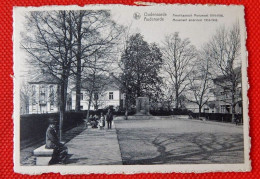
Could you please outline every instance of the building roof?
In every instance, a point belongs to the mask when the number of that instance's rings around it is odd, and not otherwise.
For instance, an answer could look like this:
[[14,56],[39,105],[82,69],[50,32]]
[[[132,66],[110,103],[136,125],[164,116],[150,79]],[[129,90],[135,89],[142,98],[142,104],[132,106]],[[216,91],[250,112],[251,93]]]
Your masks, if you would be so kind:
[[[100,75],[96,81],[96,88],[104,88],[102,89],[106,91],[113,90],[118,90],[120,89],[120,85],[119,82],[117,82],[114,78],[110,76],[106,76],[102,75],[101,77]],[[83,79],[81,85],[81,89],[88,89],[88,87],[92,85],[91,82],[92,81],[87,78],[85,79]],[[74,91],[76,90],[76,86],[75,86],[70,90]]]
[[[222,82],[227,81],[227,79],[228,77],[224,75],[220,75],[218,76],[214,79],[212,80],[216,83],[217,82]],[[234,69],[234,73],[238,75],[238,79],[242,80],[241,79],[241,67],[241,66]]]
[[40,72],[41,73],[37,74],[30,80],[29,81],[30,84],[41,84],[39,83],[44,84],[57,84],[59,83],[59,79],[56,77],[48,73]]

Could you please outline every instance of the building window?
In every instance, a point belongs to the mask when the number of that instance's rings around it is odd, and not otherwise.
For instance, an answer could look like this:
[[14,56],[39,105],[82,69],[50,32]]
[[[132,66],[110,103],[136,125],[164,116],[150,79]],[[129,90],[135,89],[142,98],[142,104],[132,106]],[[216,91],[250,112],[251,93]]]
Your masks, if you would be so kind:
[[83,106],[80,106],[80,109],[83,110]]
[[219,112],[224,113],[230,113],[230,105],[221,105],[221,111]]
[[36,104],[36,98],[34,94],[32,97],[32,104]]
[[204,108],[204,113],[209,113],[209,108]]
[[53,91],[53,85],[50,85],[50,93],[53,93],[54,89]]
[[80,100],[83,100],[83,93],[81,93],[80,96]]
[[50,110],[53,111],[54,109],[54,104],[52,102],[50,105]]
[[34,111],[36,111],[36,104],[33,104],[32,109]]
[[109,100],[113,100],[113,92],[109,92]]
[[98,100],[98,93],[94,93],[94,100]]
[[35,84],[34,86],[33,84],[32,89],[33,94],[34,94],[36,90],[35,89]]
[[229,96],[228,92],[220,92],[220,94],[221,94],[224,99],[225,97],[225,99],[229,97]]
[[40,96],[40,101],[45,101],[45,93],[42,93]]
[[41,85],[40,90],[41,93],[45,93],[45,88],[46,87],[42,86]]

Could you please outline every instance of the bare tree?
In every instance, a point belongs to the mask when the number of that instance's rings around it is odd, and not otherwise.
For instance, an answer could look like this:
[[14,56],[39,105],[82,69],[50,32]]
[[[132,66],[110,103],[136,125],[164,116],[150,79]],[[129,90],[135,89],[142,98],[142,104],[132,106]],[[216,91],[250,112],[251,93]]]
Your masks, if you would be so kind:
[[29,54],[30,58],[30,64],[34,65],[41,68],[45,70],[45,73],[49,73],[51,75],[59,81],[59,101],[60,123],[59,127],[60,139],[61,140],[63,120],[65,114],[68,82],[68,79],[70,75],[72,59],[73,59],[72,49],[73,43],[73,33],[72,29],[74,24],[73,24],[70,11],[45,11],[43,12],[30,12],[26,18],[27,21],[26,26],[27,31],[23,34],[24,36],[22,44],[22,48]]
[[[129,74],[129,68],[127,68],[127,64],[126,60],[122,60],[121,58],[122,56],[118,58],[116,69],[117,67],[117,73],[110,73],[110,75],[114,81],[115,80],[120,86],[121,91],[124,95],[124,99],[125,117],[126,121],[128,119],[129,103],[129,96],[131,93],[129,86],[129,81],[131,80],[131,76],[127,74]],[[121,51],[125,52],[128,46],[129,39],[131,35],[131,25],[133,24],[130,24],[130,25],[126,27],[122,27],[122,31],[121,42],[119,46],[118,47],[119,50],[117,51],[121,52]]]
[[[232,27],[228,29],[224,27],[219,28],[208,45],[210,52],[211,58],[214,60],[216,75],[219,75],[218,78],[220,80],[215,80],[215,83],[221,87],[222,89],[226,89],[231,95],[231,100],[227,99],[226,98],[225,102],[231,104],[232,122],[234,122],[235,118],[235,106],[239,101],[237,95],[239,95],[237,89],[239,82],[241,79],[240,55],[241,44],[239,23],[237,21]],[[220,79],[220,74],[222,76]]]
[[25,82],[24,81],[21,85],[20,90],[20,102],[21,110],[21,114],[28,114],[29,112],[30,98],[31,94],[30,85]]
[[173,88],[175,95],[174,94],[175,100],[175,108],[179,108],[180,106],[180,97],[186,89],[189,83],[188,82],[188,78],[191,73],[193,70],[193,64],[192,64],[196,56],[196,51],[195,47],[191,45],[189,39],[181,39],[178,32],[174,33],[165,37],[165,41],[163,43],[162,54],[163,52],[163,68],[166,73],[165,77],[169,83]]
[[203,106],[208,103],[208,102],[210,98],[209,93],[210,95],[210,89],[213,88],[212,83],[212,78],[210,72],[210,57],[208,52],[206,48],[200,52],[194,64],[195,68],[194,66],[193,72],[189,75],[189,84],[188,89],[191,94],[188,98],[186,95],[186,99],[190,102],[195,103],[199,108],[199,118],[201,115],[201,111]]
[[116,44],[121,32],[121,27],[114,23],[111,19],[109,11],[100,10],[98,11],[72,11],[73,20],[75,23],[75,28],[73,32],[74,36],[76,42],[73,51],[75,55],[75,70],[73,67],[72,69],[76,77],[76,108],[75,106],[76,111],[80,111],[80,100],[81,88],[82,74],[84,70],[88,70],[93,67],[89,66],[91,56],[96,55],[97,51],[101,51],[112,54],[111,53],[114,45]]
[[108,63],[112,60],[106,59],[108,58],[104,56],[108,53],[102,51],[99,53],[97,52],[96,54],[89,58],[89,64],[88,62],[89,67],[87,71],[84,71],[84,75],[86,82],[85,84],[82,84],[82,88],[86,90],[88,94],[88,104],[87,119],[89,119],[89,113],[91,105],[96,103],[94,103],[96,99],[94,98],[93,100],[94,94],[94,93],[98,93],[100,95],[103,91],[106,85],[108,85],[109,81],[108,70],[112,62],[110,63]]

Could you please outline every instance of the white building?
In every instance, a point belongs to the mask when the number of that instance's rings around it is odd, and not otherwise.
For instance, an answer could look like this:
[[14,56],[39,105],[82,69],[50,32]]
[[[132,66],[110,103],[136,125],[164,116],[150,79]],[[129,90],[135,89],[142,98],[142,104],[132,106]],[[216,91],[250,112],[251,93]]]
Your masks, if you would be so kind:
[[44,74],[40,73],[33,78],[29,81],[30,87],[29,114],[46,113],[53,113],[58,112],[57,94],[58,86],[58,80],[51,76],[47,74]]
[[[92,101],[90,106],[90,110],[99,109],[103,109],[112,106],[116,109],[117,108],[121,105],[122,105],[122,94],[121,94],[119,85],[114,81],[110,78],[108,78],[105,83],[94,91],[92,93]],[[83,80],[82,84],[81,93],[80,100],[81,98],[80,105],[81,110],[87,110],[88,108],[89,101],[90,97],[89,83],[87,80]],[[71,109],[75,111],[76,101],[76,88],[74,87],[71,91]]]

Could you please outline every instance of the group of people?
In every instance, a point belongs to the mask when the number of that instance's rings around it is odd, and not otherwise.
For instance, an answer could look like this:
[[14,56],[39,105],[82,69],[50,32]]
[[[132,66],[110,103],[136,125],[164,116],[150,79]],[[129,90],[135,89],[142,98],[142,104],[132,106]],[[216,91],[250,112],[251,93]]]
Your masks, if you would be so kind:
[[[46,135],[46,143],[45,148],[48,149],[53,149],[53,152],[51,160],[49,161],[49,165],[58,164],[64,164],[68,153],[68,149],[64,144],[59,141],[58,134],[58,120],[54,119],[55,118],[50,118],[49,121],[49,127],[47,128]],[[98,115],[90,116],[90,121],[85,121],[86,123],[88,122],[91,124],[92,128],[97,128],[98,124],[101,130],[102,129],[105,127],[105,119],[107,122],[107,128],[110,129],[111,129],[111,127],[113,119],[113,115],[111,110],[109,109],[107,114],[104,116],[102,112],[100,117],[96,116]]]
[[97,128],[104,129],[105,125],[105,121],[107,121],[107,128],[110,129],[111,129],[113,119],[113,115],[111,110],[109,109],[106,115],[105,116],[102,112],[100,116],[96,115],[98,114],[92,115],[90,115],[88,120],[86,117],[85,121],[85,125],[87,128],[89,123],[90,124],[92,128]]

